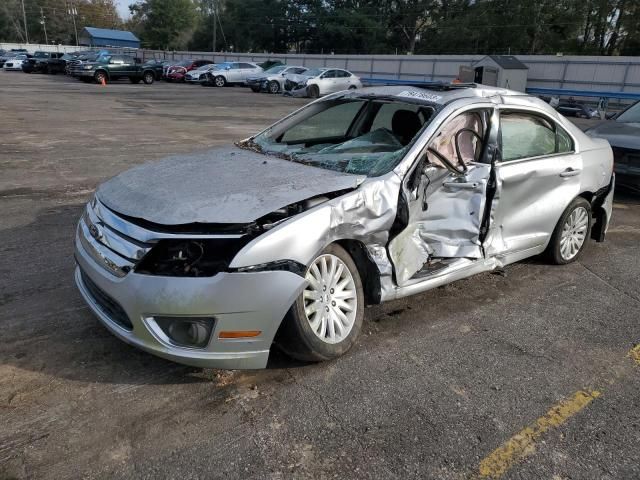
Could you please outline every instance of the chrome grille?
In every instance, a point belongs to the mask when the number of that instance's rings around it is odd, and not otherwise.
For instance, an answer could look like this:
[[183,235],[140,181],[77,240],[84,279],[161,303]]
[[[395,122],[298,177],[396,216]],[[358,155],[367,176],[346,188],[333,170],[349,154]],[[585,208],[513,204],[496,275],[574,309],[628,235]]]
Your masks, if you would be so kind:
[[135,266],[151,248],[156,240],[151,238],[151,232],[146,233],[136,226],[120,218],[115,214],[107,209],[95,199],[87,207],[79,223],[78,232],[82,246],[99,265],[118,277],[122,277],[132,270]]

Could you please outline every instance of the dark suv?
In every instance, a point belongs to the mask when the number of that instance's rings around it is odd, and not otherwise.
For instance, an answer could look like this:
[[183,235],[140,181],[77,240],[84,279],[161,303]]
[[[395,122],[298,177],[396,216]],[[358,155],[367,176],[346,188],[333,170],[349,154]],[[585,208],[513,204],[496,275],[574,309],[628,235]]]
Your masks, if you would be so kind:
[[133,83],[138,83],[143,80],[145,84],[152,84],[155,79],[155,73],[153,67],[140,65],[136,58],[124,55],[105,55],[100,57],[97,61],[83,64],[77,75],[82,81],[89,82],[104,83],[123,78],[128,78]]

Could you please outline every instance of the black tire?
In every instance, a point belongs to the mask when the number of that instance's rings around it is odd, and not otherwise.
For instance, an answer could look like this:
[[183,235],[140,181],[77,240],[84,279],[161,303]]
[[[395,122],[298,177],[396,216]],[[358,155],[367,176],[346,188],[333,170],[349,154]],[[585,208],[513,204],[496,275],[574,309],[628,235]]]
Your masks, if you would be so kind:
[[314,98],[315,99],[320,97],[320,93],[319,88],[317,85],[312,85],[308,87],[308,94],[310,98]]
[[101,84],[104,77],[104,83],[108,83],[108,77],[105,71],[100,70],[95,73],[93,78],[94,78],[95,83]]
[[214,78],[214,86],[219,87],[224,87],[226,84],[227,83],[225,77],[219,75]]
[[314,362],[334,359],[346,353],[356,341],[362,326],[365,306],[362,282],[356,265],[351,257],[343,248],[336,244],[332,244],[319,254],[317,258],[329,254],[339,258],[349,271],[352,277],[356,293],[356,300],[355,317],[351,330],[343,340],[337,343],[328,343],[322,340],[313,330],[305,312],[305,303],[304,292],[302,292],[285,317],[278,333],[276,340],[277,345],[288,355],[298,360]]
[[270,94],[276,94],[280,92],[280,85],[277,81],[273,80],[269,82],[267,88]]
[[[559,220],[554,230],[546,252],[551,262],[558,265],[563,265],[571,263],[577,260],[583,253],[589,241],[592,227],[592,215],[590,203],[585,199],[577,196],[565,210]],[[562,236],[565,225],[573,212],[583,208],[587,211],[587,225],[584,240],[577,253],[568,258],[562,254]]]
[[356,90],[357,88],[358,87],[354,85],[350,85],[352,86],[349,86],[348,90]]
[[139,84],[141,80],[141,78],[137,77],[129,77],[129,79],[130,83],[135,84]]
[[155,79],[155,77],[153,73],[149,71],[145,72],[144,71],[143,77],[142,79],[145,84],[149,85],[154,83]]

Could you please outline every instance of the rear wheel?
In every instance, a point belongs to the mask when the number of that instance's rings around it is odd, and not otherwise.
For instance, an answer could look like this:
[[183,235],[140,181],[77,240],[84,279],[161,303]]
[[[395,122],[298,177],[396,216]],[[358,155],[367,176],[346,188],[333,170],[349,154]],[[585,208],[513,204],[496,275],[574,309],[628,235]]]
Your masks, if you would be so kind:
[[584,250],[590,235],[592,223],[591,207],[588,201],[581,197],[577,197],[566,209],[560,219],[555,229],[548,247],[548,254],[553,263],[561,265],[570,263],[576,260]]
[[320,94],[319,87],[316,85],[312,85],[308,87],[308,94],[310,98],[319,98]]
[[143,75],[143,82],[146,84],[153,84],[155,79],[154,76],[155,75],[151,72],[145,72]]
[[277,94],[280,90],[280,85],[277,81],[273,80],[274,81],[270,81],[268,85],[268,91],[273,94]]
[[224,87],[226,84],[226,79],[222,76],[218,75],[220,76],[216,76],[214,80],[214,85],[217,87]]
[[360,332],[364,315],[364,297],[361,279],[356,266],[349,254],[341,246],[333,244],[329,246],[314,259],[306,273],[307,286],[296,301],[286,316],[278,336],[278,343],[285,352],[294,358],[305,361],[317,361],[328,360],[339,357],[351,348]]

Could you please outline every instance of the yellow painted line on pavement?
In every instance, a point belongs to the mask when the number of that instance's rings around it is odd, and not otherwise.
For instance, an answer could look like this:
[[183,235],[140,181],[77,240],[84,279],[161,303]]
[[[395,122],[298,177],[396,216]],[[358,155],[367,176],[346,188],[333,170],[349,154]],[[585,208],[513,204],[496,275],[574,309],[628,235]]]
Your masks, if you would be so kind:
[[[479,478],[490,479],[499,479],[517,462],[533,452],[535,448],[535,441],[547,431],[560,426],[587,406],[594,400],[602,395],[599,390],[582,390],[575,393],[571,398],[562,401],[553,407],[542,417],[513,436],[501,446],[495,450],[480,463],[478,474]],[[629,351],[627,356],[640,366],[640,343]]]
[[628,356],[636,362],[636,364],[640,365],[640,343],[633,348],[629,352]]
[[479,478],[499,479],[515,463],[534,451],[535,441],[546,432],[553,428],[557,428],[583,409],[602,394],[598,391],[578,391],[570,398],[562,401],[553,407],[543,416],[513,436],[501,446],[495,450],[480,463],[479,470]]

